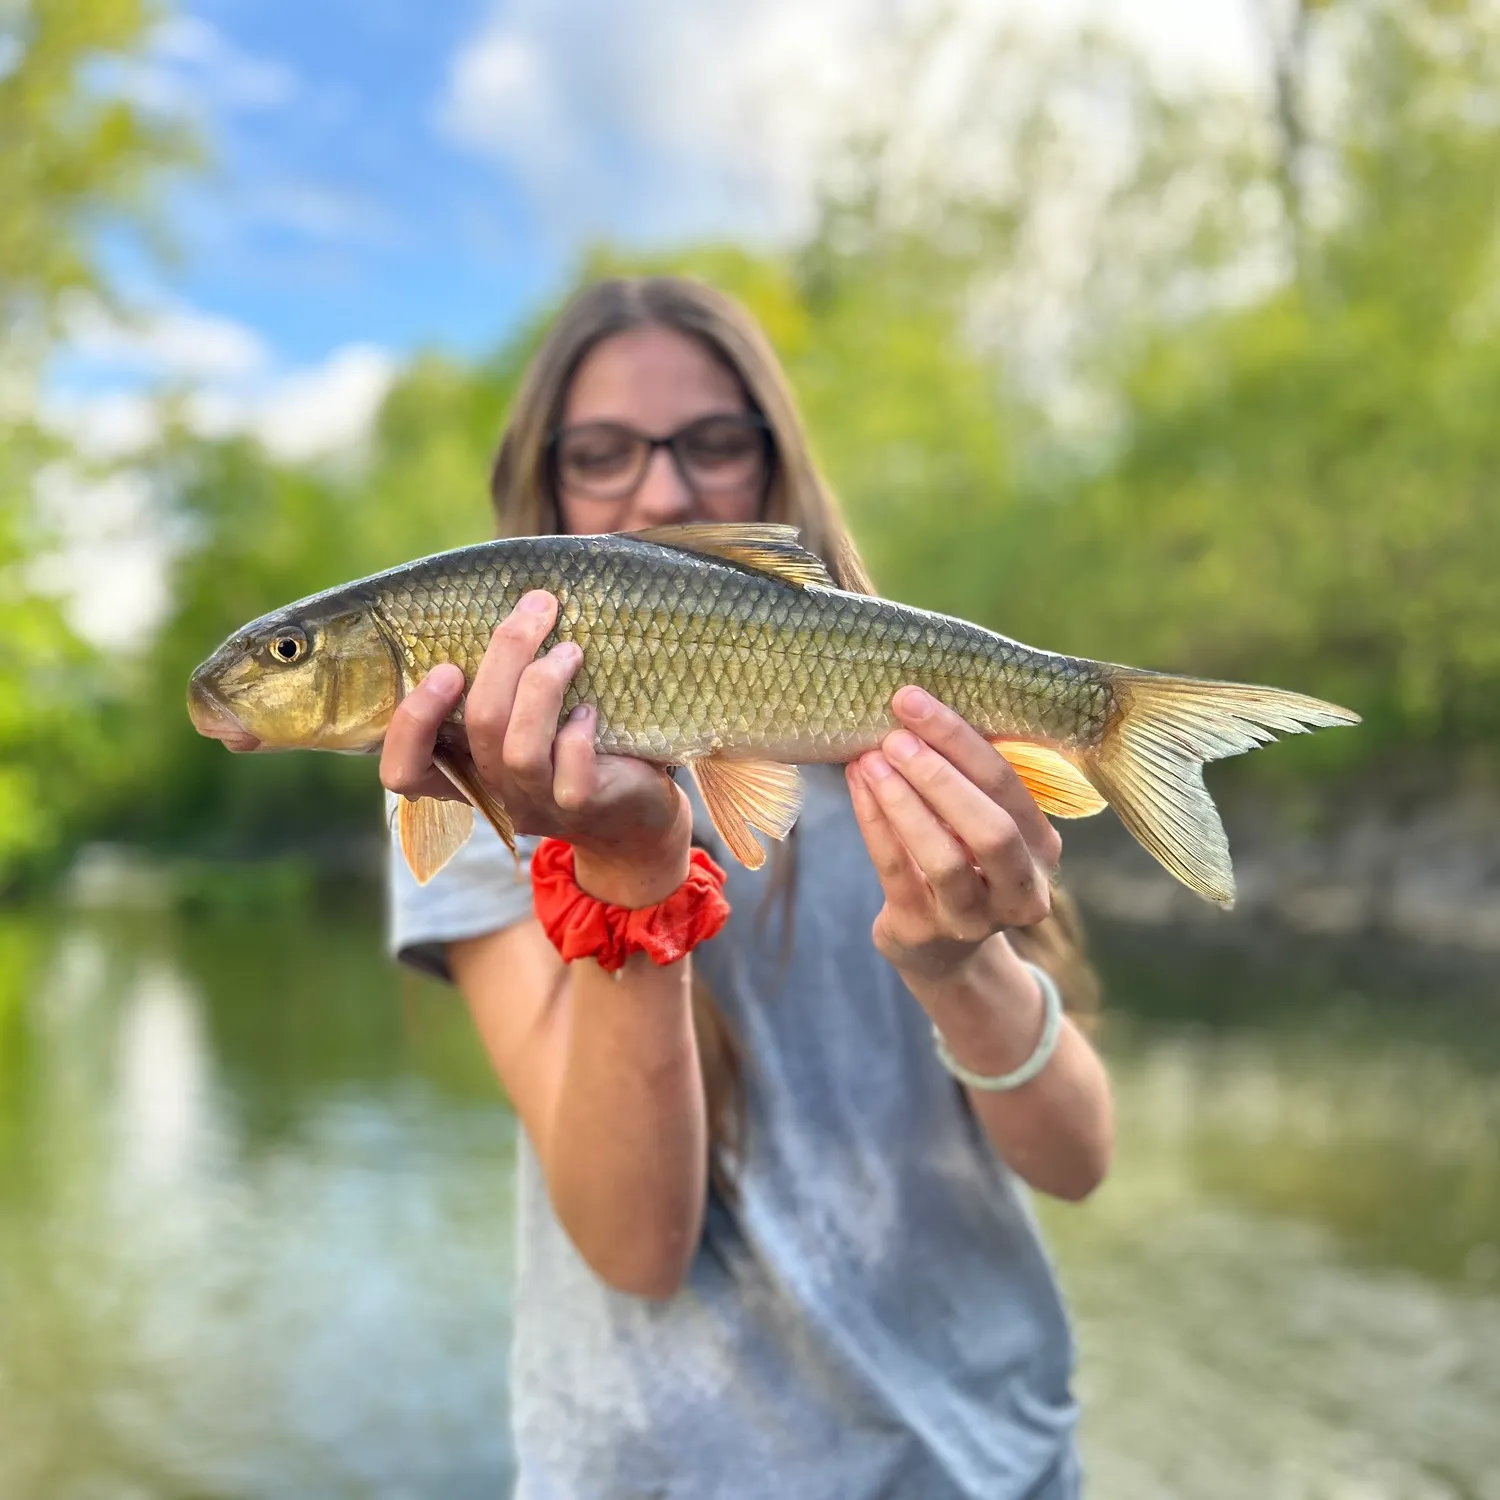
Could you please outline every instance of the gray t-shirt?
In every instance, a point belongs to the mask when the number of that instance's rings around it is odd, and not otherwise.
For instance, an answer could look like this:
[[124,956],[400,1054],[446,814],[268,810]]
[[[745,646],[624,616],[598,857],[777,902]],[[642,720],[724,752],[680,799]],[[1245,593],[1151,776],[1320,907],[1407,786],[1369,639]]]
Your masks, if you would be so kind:
[[[662,1304],[612,1291],[587,1268],[554,1215],[537,1159],[523,1138],[519,1167],[519,1266],[512,1368],[514,1438],[521,1500],[705,1500],[1072,1500],[1080,1491],[1070,1379],[1073,1351],[1065,1310],[1021,1185],[990,1148],[955,1084],[934,1059],[927,1020],[892,968],[874,951],[869,928],[883,901],[838,769],[813,766],[794,843],[796,880],[789,944],[780,899],[765,900],[771,866],[752,874],[728,856],[694,795],[698,836],[727,872],[732,918],[694,957],[746,1052],[746,1136],[734,1210],[713,1198],[687,1287]],[[482,826],[452,864],[423,889],[392,859],[391,947],[404,961],[444,974],[443,943],[500,929],[531,914],[530,890],[501,843]]]

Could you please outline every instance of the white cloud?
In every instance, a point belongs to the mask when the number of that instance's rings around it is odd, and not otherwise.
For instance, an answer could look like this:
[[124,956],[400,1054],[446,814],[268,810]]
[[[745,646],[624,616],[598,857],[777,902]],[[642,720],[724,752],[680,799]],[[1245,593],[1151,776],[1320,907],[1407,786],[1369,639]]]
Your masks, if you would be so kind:
[[255,55],[237,46],[203,18],[179,14],[165,19],[152,38],[152,50],[161,58],[195,69],[214,83],[217,96],[227,104],[268,109],[289,102],[296,92],[297,78],[287,66]]
[[196,116],[215,109],[250,112],[282,108],[299,94],[299,79],[285,64],[253,54],[242,48],[201,17],[174,14],[155,29],[145,53],[138,58],[106,59],[97,70],[101,82],[143,108],[167,116]]
[[110,462],[136,455],[154,444],[161,434],[161,418],[157,403],[146,392],[113,390],[89,394],[66,388],[50,391],[44,396],[39,413],[41,424],[66,439],[81,456],[95,462]]
[[245,378],[264,370],[269,362],[269,352],[260,336],[243,323],[183,306],[169,306],[147,311],[129,321],[121,321],[94,302],[79,299],[66,311],[65,324],[70,348],[101,372],[180,380]]
[[267,394],[254,429],[271,453],[289,462],[303,461],[347,449],[364,439],[395,378],[396,363],[388,351],[363,343],[336,350],[320,367],[285,377]]
[[276,459],[295,463],[333,455],[360,444],[396,375],[397,361],[391,352],[366,342],[336,348],[319,365],[278,369],[261,337],[245,325],[185,306],[161,309],[126,323],[108,316],[94,304],[78,304],[70,311],[68,358],[38,404],[38,417],[47,428],[67,438],[84,458],[106,462],[139,453],[157,440],[163,428],[163,400],[174,399],[189,427],[203,437],[218,438],[244,433],[256,437]]
[[367,244],[373,240],[390,238],[393,222],[380,206],[356,195],[315,182],[278,178],[249,189],[242,208],[247,216],[258,223],[298,233],[317,240],[358,239]]
[[390,352],[372,345],[356,344],[337,349],[319,366],[289,372],[259,386],[247,388],[207,387],[195,393],[187,405],[188,423],[203,437],[223,437],[242,432],[255,436],[273,456],[285,462],[299,463],[332,456],[355,447],[365,438],[396,374],[397,364]]
[[0,81],[18,69],[24,55],[24,48],[20,37],[10,32],[0,33]]
[[139,471],[123,470],[99,479],[87,478],[68,463],[54,463],[41,471],[34,491],[40,515],[59,538],[59,549],[39,559],[30,570],[32,587],[66,598],[70,624],[85,638],[106,649],[125,649],[147,640],[164,619],[169,606],[167,572],[174,546],[170,531],[162,525],[152,481]]
[[[43,469],[34,490],[42,524],[57,538],[56,548],[31,569],[31,585],[66,599],[71,623],[88,639],[108,649],[131,650],[148,640],[169,609],[168,569],[181,540],[146,468],[131,467],[162,435],[168,400],[190,429],[205,439],[249,435],[282,463],[309,463],[355,452],[366,437],[398,369],[391,352],[365,343],[336,349],[320,364],[281,371],[268,368],[268,359],[208,361],[211,373],[182,392],[182,359],[156,361],[153,373],[172,369],[175,389],[139,383],[128,388],[54,385],[43,394],[36,415],[47,428],[71,441],[81,462],[58,462]],[[100,477],[86,472],[86,463],[123,465]]]
[[660,239],[729,227],[749,233],[784,233],[808,197],[810,166],[830,115],[822,106],[853,74],[863,24],[893,9],[885,0],[766,0],[747,6],[704,6],[697,0],[648,0],[628,8],[601,0],[559,5],[544,0],[520,0],[496,7],[454,58],[436,117],[446,138],[489,156],[516,174],[553,227],[572,234],[607,230]]
[[[434,119],[445,138],[494,160],[515,176],[551,230],[568,240],[602,232],[658,242],[695,234],[785,235],[804,223],[830,147],[869,109],[871,87],[894,66],[913,25],[937,12],[940,0],[751,0],[736,6],[705,5],[699,0],[639,0],[628,8],[606,0],[495,0],[486,18],[453,57]],[[961,0],[943,8],[979,30],[1014,20],[1048,32],[1092,19],[1138,39],[1164,73],[1210,72],[1246,81],[1261,67],[1244,0]]]

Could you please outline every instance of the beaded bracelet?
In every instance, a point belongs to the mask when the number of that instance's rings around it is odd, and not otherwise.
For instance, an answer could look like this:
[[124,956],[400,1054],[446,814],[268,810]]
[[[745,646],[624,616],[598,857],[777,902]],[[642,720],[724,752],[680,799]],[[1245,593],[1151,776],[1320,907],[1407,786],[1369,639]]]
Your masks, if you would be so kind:
[[1023,961],[1035,978],[1041,990],[1044,1003],[1044,1023],[1041,1035],[1031,1055],[1013,1071],[997,1076],[989,1076],[966,1069],[954,1059],[940,1031],[933,1025],[934,1046],[939,1062],[951,1075],[967,1086],[985,1092],[1002,1092],[1014,1090],[1035,1078],[1045,1067],[1054,1053],[1062,1031],[1063,1009],[1061,995],[1056,983],[1046,971],[1029,961]]

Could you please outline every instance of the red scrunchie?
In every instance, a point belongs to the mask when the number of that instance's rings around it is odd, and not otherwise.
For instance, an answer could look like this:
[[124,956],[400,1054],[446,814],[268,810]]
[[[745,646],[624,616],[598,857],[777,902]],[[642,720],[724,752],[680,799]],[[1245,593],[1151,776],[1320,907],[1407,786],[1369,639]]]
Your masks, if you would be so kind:
[[606,972],[618,971],[632,952],[646,952],[658,966],[678,961],[700,943],[716,935],[727,921],[731,907],[722,892],[726,874],[703,849],[692,848],[689,872],[684,882],[660,903],[637,909],[606,903],[585,893],[576,882],[574,848],[563,840],[543,838],[531,858],[531,875],[536,915],[565,962],[592,956]]

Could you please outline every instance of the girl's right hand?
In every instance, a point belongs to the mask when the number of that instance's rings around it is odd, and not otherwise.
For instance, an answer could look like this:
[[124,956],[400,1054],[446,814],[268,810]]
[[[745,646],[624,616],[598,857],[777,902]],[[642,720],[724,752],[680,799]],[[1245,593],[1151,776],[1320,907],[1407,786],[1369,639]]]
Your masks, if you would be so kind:
[[[597,755],[593,744],[597,715],[593,707],[581,707],[558,729],[564,694],[583,657],[578,646],[560,641],[540,660],[535,654],[556,620],[557,599],[543,590],[528,593],[495,631],[467,697],[464,714],[470,752],[479,775],[504,804],[520,833],[558,837],[576,846],[580,884],[602,899],[643,906],[676,888],[686,873],[692,813],[684,793],[661,768],[635,758]],[[462,798],[432,761],[439,730],[464,693],[465,678],[458,666],[444,665],[434,668],[395,709],[381,755],[381,783],[404,797]]]

